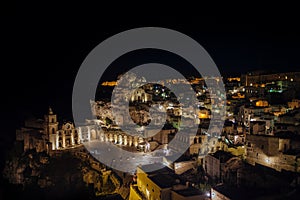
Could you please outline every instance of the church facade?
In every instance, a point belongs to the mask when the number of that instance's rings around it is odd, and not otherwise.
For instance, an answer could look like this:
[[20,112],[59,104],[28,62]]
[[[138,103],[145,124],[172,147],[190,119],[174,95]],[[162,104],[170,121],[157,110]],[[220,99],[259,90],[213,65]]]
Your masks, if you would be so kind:
[[49,154],[49,151],[58,150],[62,150],[75,147],[82,143],[77,129],[75,128],[73,123],[69,122],[64,123],[60,126],[57,120],[57,115],[53,113],[52,109],[50,107],[48,113],[44,116],[44,120],[38,119],[32,119],[26,120],[24,126],[19,129],[17,129],[16,134],[16,140],[23,142],[24,150],[25,151],[32,149],[36,149],[37,152],[45,151]]

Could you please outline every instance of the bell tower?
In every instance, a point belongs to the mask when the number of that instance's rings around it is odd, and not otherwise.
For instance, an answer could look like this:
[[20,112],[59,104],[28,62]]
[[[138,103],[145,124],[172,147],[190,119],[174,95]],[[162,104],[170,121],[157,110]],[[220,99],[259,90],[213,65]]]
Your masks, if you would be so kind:
[[57,135],[58,128],[57,115],[53,113],[51,107],[49,107],[48,114],[44,115],[44,133],[51,144],[52,147],[49,147],[53,150],[57,149],[58,147],[58,133]]
[[44,115],[44,133],[49,136],[49,135],[54,134],[58,131],[58,128],[57,115],[53,113],[52,109],[50,108],[52,107],[49,107],[48,114]]

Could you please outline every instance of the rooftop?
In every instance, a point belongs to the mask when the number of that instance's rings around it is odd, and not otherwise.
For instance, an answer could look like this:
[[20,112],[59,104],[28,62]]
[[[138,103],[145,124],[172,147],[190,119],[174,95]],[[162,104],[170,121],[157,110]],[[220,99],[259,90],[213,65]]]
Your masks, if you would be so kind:
[[148,178],[151,180],[157,185],[161,188],[168,188],[172,187],[172,186],[180,183],[179,178],[178,180],[177,175],[173,174],[157,174],[153,175],[149,175]]
[[[170,169],[166,166],[161,163],[154,163],[152,164],[142,165],[138,167],[141,169],[149,175],[154,174],[160,173],[160,174],[164,173],[165,174],[172,173],[172,170]],[[155,170],[156,169],[158,170]],[[156,171],[153,171],[154,170]]]
[[231,154],[231,153],[219,150],[219,151],[214,152],[216,153],[211,154],[212,156],[218,159],[220,159],[220,162],[223,163],[227,161],[234,156]]
[[191,187],[188,187],[188,188],[180,190],[177,190],[173,191],[181,195],[182,196],[186,197],[199,195],[203,195],[203,193],[199,190],[195,188]]
[[[213,188],[214,190],[224,195],[230,199],[234,200],[238,200],[243,199],[243,200],[248,199],[254,199],[259,197],[263,194],[264,191],[256,189],[257,190],[252,190],[244,188],[240,188],[230,187],[222,184],[214,187]],[[213,193],[212,195],[214,195]]]
[[179,156],[176,154],[169,156],[165,156],[165,158],[169,161],[182,162],[186,161],[190,161],[191,159],[188,157],[184,155],[180,156]]
[[253,124],[263,125],[267,123],[264,121],[251,121],[252,125]]
[[[147,173],[149,179],[158,186],[162,188],[169,188],[177,184],[180,184],[180,181],[179,176],[174,173],[171,169],[160,163],[155,163],[153,164],[143,165],[139,167],[141,169]],[[155,169],[159,169],[155,171],[152,170]]]
[[286,139],[293,139],[299,141],[300,141],[300,135],[297,134],[291,131],[281,131],[274,133],[274,137],[275,136],[279,138]]

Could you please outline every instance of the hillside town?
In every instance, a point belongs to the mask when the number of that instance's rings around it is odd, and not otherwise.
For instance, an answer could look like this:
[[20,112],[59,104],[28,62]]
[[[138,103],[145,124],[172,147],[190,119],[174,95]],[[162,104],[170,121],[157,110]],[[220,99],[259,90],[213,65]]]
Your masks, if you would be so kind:
[[[88,199],[127,199],[131,200],[158,199],[168,200],[199,199],[207,200],[250,199],[266,198],[297,199],[299,194],[300,172],[300,72],[291,72],[271,74],[263,71],[255,71],[236,77],[191,77],[187,80],[171,79],[154,84],[143,84],[130,95],[124,87],[111,102],[101,98],[90,101],[92,117],[82,125],[75,125],[72,121],[60,122],[54,108],[49,107],[43,118],[26,119],[17,131],[15,145],[6,161],[3,175],[9,184],[21,187],[23,191],[33,186],[41,190],[50,192],[49,199],[55,196],[56,187],[64,185],[67,191],[73,189],[85,191]],[[103,163],[100,162],[104,154],[114,154],[104,145],[112,145],[131,153]],[[216,120],[211,124],[212,113],[221,110],[219,105],[212,104],[216,98],[224,99],[226,110],[224,117]],[[177,96],[168,89],[171,84],[175,85],[190,84],[193,89]],[[205,82],[209,80],[222,85],[222,78],[226,89],[226,97],[219,91],[207,88]],[[183,111],[181,101],[188,94],[195,94],[197,101]],[[114,108],[117,113],[112,113],[112,104],[117,103],[125,98],[129,103],[129,115],[124,113],[122,107]],[[136,125],[136,134],[129,134],[121,128],[126,125]],[[119,81],[107,81],[101,83],[101,87],[113,89]],[[194,135],[188,134],[177,136],[178,131],[184,132],[193,129],[195,123],[198,127]],[[180,142],[189,144],[187,150],[179,155]],[[145,162],[136,163],[137,155],[144,156]],[[131,75],[132,83],[128,82],[128,87],[135,82],[138,77]],[[121,167],[134,168],[126,173],[120,170]],[[163,128],[157,130],[161,122],[164,121]],[[222,123],[221,132],[216,128]],[[150,122],[153,127],[146,129]],[[178,143],[171,145],[172,140]],[[159,169],[154,171],[148,169]]]

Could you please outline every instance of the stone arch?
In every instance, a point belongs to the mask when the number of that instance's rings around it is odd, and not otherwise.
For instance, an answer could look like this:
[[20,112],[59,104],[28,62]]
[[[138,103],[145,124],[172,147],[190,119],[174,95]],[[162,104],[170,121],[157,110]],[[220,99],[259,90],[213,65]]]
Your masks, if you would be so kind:
[[122,144],[123,142],[123,138],[121,134],[119,135],[118,136],[118,144]]
[[113,140],[115,144],[118,142],[118,135],[117,134],[113,134],[113,136],[114,140]]
[[196,136],[194,139],[194,144],[198,143],[198,138]]
[[97,133],[95,129],[91,129],[91,140],[96,140],[97,138]]

